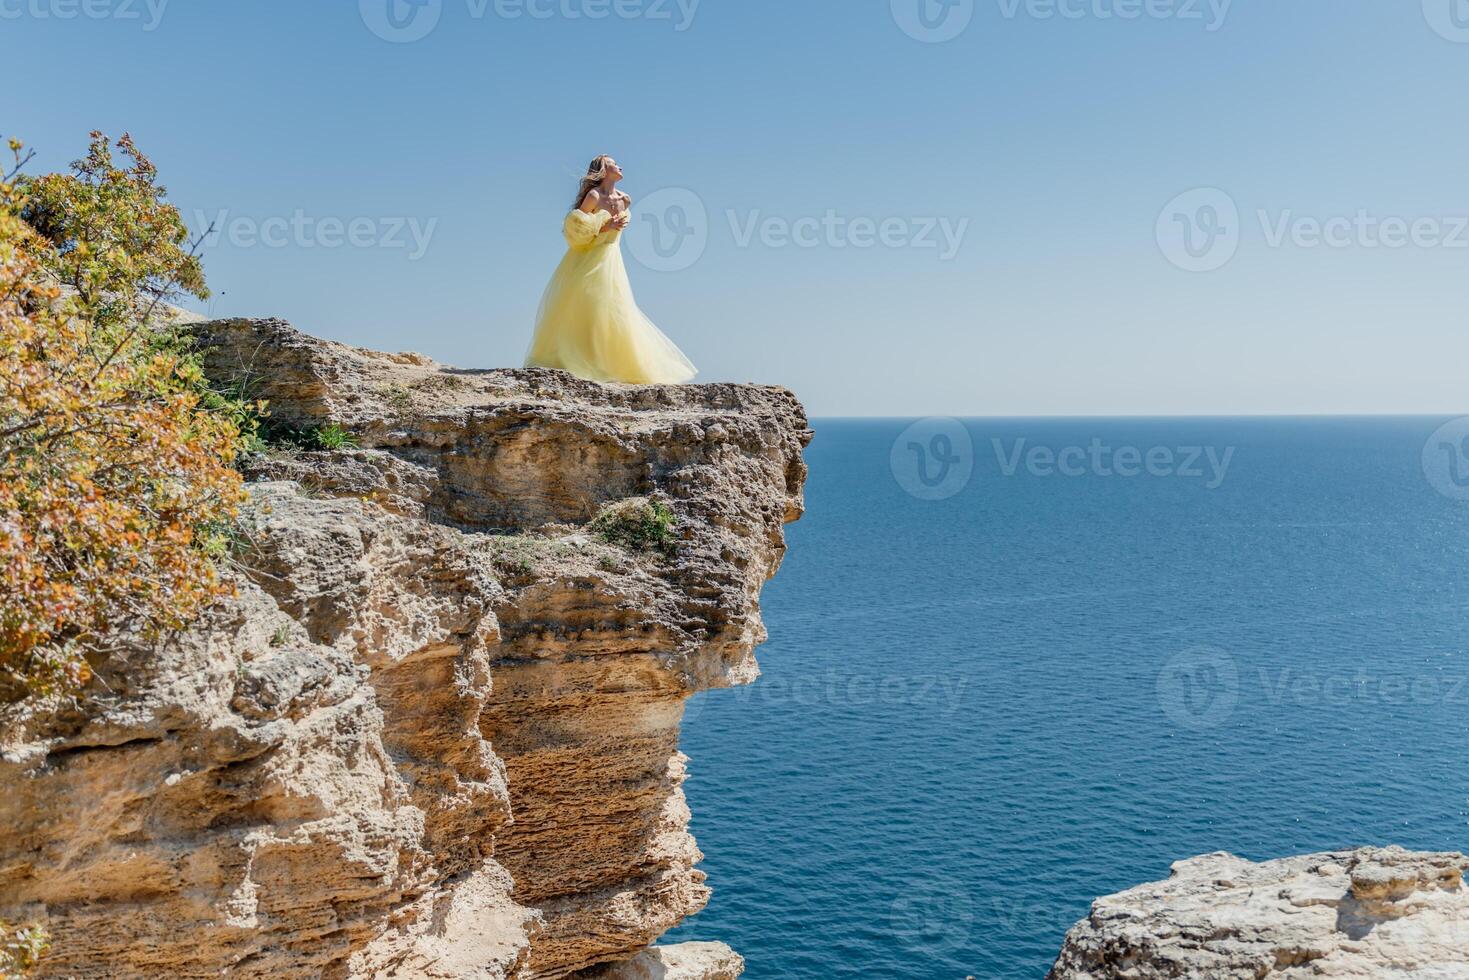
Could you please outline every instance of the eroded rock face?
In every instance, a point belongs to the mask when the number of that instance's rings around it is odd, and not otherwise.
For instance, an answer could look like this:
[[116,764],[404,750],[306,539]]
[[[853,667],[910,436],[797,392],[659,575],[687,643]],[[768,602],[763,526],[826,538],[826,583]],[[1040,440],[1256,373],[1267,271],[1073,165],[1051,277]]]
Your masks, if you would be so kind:
[[[122,644],[80,706],[6,711],[0,733],[0,918],[46,924],[55,945],[41,975],[89,977],[562,977],[610,965],[666,977],[735,977],[743,965],[722,946],[643,950],[708,899],[683,795],[677,728],[689,693],[754,680],[753,647],[764,638],[757,597],[784,554],[783,524],[800,516],[807,422],[795,398],[779,389],[731,385],[665,388],[602,387],[550,371],[454,372],[415,355],[382,355],[310,339],[277,320],[198,324],[214,377],[254,371],[253,396],[270,398],[275,416],[303,427],[335,421],[353,432],[359,447],[336,453],[276,453],[252,464],[253,527],[240,557],[239,594],[182,635]],[[635,495],[667,503],[678,517],[674,554],[634,552],[602,540],[585,526],[603,506]]]
[[1466,980],[1469,976],[1469,892],[1461,883],[1469,858],[1457,853],[1414,853],[1390,846],[1254,863],[1223,853],[1175,863],[1170,879],[1097,900],[1089,917],[1069,931],[1064,949],[1049,976],[1053,980],[1198,978],[1212,980],[1257,980],[1261,978],[1398,978],[1402,980]]

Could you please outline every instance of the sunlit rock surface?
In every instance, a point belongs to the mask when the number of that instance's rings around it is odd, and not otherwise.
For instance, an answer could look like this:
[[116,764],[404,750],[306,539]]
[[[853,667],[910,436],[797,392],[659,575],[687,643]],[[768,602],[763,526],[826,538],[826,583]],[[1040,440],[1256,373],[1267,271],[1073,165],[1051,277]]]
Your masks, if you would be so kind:
[[1223,853],[1175,863],[1169,880],[1145,885],[1094,902],[1090,916],[1071,929],[1050,980],[1162,980],[1168,978],[1235,980],[1330,978],[1395,978],[1399,980],[1466,980],[1469,976],[1469,894],[1461,880],[1469,859],[1457,853],[1414,853],[1390,846],[1254,863]]

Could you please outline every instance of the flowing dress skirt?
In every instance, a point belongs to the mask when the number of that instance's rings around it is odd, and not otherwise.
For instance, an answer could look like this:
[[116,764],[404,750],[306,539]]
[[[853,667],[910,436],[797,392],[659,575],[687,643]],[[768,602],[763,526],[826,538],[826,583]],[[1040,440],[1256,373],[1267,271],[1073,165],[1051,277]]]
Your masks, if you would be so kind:
[[553,275],[541,301],[533,343],[525,361],[527,366],[563,369],[588,380],[643,384],[688,382],[698,373],[695,367],[639,308],[633,295],[620,245],[620,231],[600,232],[611,216],[605,211],[590,216],[576,210],[567,218],[567,238],[571,247]]

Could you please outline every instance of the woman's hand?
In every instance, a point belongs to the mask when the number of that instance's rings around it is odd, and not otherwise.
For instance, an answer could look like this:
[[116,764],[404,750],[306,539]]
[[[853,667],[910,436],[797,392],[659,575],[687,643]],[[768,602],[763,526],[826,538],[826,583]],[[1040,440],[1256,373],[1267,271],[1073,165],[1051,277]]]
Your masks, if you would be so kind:
[[630,220],[630,214],[626,211],[613,215],[605,227],[603,231],[621,230],[626,228]]

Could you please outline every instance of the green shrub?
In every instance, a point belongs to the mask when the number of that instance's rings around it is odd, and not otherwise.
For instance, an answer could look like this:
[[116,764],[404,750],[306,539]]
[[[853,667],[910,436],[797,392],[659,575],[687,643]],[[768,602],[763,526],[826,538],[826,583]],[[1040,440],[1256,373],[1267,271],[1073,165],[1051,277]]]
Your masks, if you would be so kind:
[[638,551],[655,551],[670,557],[676,550],[676,516],[667,504],[645,498],[632,498],[605,506],[590,524],[590,529],[607,542]]
[[313,441],[318,448],[329,451],[333,451],[357,447],[357,442],[352,433],[335,423],[313,429],[311,436]]
[[358,441],[350,431],[338,424],[332,423],[322,426],[300,426],[272,419],[266,414],[258,418],[254,435],[261,451],[273,449],[289,452],[302,451],[332,451],[357,447]]

